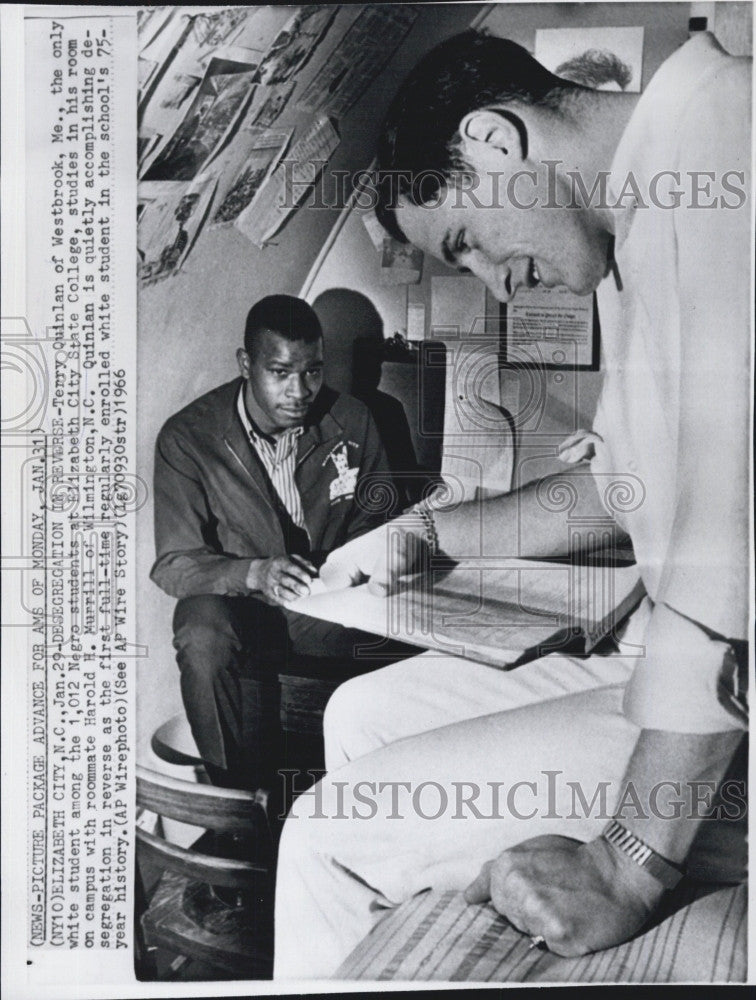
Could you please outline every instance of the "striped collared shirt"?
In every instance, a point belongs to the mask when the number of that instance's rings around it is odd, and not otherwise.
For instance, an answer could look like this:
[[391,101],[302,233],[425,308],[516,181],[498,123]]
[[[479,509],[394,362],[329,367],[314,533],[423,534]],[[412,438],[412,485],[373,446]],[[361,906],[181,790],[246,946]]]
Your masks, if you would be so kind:
[[301,499],[295,480],[295,472],[298,440],[304,431],[302,425],[285,431],[273,441],[261,435],[252,425],[244,403],[244,382],[237,397],[237,408],[240,419],[250,441],[269,476],[278,495],[295,524],[306,531]]

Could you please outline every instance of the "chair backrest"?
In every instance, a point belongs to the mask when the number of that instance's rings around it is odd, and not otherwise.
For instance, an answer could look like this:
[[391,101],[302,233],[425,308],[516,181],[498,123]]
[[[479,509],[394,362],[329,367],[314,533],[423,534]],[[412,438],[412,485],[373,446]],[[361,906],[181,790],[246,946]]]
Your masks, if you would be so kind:
[[[137,805],[161,816],[217,832],[253,832],[267,829],[267,817],[261,801],[255,794],[242,790],[229,789],[183,781],[137,765]],[[156,835],[137,827],[137,842],[144,858],[153,862],[161,869],[169,869],[210,884],[244,889],[260,881],[260,876],[267,873],[266,867],[251,862],[219,858],[173,844]]]

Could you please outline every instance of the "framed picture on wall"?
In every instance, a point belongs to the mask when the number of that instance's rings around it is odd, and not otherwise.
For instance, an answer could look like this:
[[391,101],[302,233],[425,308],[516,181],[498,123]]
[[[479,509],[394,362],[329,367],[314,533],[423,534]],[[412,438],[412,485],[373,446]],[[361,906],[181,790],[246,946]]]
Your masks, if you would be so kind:
[[520,289],[514,300],[500,307],[500,361],[502,365],[550,370],[577,370],[598,371],[600,363],[600,327],[595,294],[591,296],[578,296],[563,288]]

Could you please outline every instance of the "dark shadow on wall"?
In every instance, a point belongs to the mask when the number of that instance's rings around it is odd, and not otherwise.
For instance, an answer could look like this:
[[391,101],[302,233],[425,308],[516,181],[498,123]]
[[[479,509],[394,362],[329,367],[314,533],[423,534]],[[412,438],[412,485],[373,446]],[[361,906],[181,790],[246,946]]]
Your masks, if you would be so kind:
[[[438,371],[421,378],[418,352],[407,352],[405,359],[387,355],[382,319],[372,302],[361,293],[350,289],[334,288],[323,292],[312,304],[324,330],[325,382],[336,390],[354,395],[368,406],[382,440],[403,506],[420,499],[429,485],[439,480],[443,426],[444,372]],[[379,388],[382,383],[393,389],[392,394]],[[427,433],[428,426],[432,426],[432,434]]]

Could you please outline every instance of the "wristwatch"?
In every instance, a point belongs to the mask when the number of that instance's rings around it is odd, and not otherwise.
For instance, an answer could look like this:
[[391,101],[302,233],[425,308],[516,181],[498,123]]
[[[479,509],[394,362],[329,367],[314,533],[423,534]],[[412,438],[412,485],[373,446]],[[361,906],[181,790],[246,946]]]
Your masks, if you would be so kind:
[[683,868],[664,858],[656,852],[642,840],[616,820],[611,820],[600,835],[614,848],[627,856],[660,882],[668,889],[674,888],[682,878],[684,874]]

